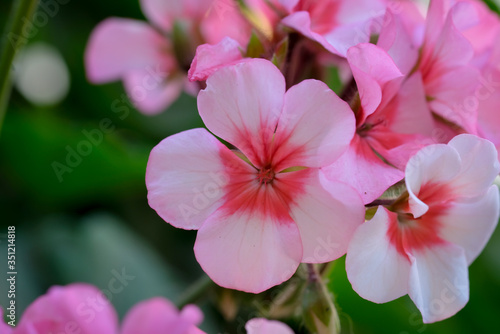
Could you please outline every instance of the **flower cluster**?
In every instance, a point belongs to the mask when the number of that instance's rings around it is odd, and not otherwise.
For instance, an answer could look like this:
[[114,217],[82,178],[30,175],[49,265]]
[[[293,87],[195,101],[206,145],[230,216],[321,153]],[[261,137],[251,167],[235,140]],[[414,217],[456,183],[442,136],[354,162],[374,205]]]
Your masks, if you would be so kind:
[[223,287],[258,293],[290,279],[300,263],[326,263],[347,254],[346,271],[354,290],[364,298],[381,304],[409,293],[427,323],[441,320],[456,314],[468,302],[468,266],[482,251],[499,220],[499,190],[491,184],[500,171],[497,149],[500,144],[500,19],[479,0],[431,0],[428,9],[416,0],[280,0],[214,1],[141,0],[142,8],[152,25],[132,20],[108,19],[97,27],[90,39],[86,54],[88,78],[96,83],[122,78],[133,103],[146,114],[161,111],[184,89],[197,95],[198,111],[208,129],[192,129],[166,138],[152,150],[147,167],[146,181],[149,204],[165,221],[178,228],[198,230],[194,251],[199,264],[212,280]]
[[[206,334],[197,327],[202,321],[203,315],[200,309],[194,305],[187,305],[180,312],[168,299],[157,297],[136,304],[128,313],[119,327],[116,312],[107,298],[94,286],[82,283],[65,286],[54,286],[44,295],[35,300],[24,313],[19,323],[14,329],[0,321],[0,334],[38,334],[65,333],[96,334],[136,334],[140,333],[157,334]],[[293,333],[284,323],[259,318],[249,320],[246,326],[248,334],[289,334]]]

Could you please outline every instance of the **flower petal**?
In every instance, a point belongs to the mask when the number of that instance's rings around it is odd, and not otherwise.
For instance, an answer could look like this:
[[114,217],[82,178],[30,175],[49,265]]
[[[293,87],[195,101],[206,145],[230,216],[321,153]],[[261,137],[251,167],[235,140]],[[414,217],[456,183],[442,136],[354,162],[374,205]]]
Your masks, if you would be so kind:
[[79,283],[63,286],[52,286],[46,294],[36,299],[24,312],[16,329],[16,333],[62,333],[68,331],[68,327],[72,331],[77,331],[82,334],[109,333],[116,333],[118,328],[118,318],[114,309],[109,301],[104,294],[95,287],[87,284]]
[[464,307],[469,298],[468,268],[464,250],[460,247],[447,243],[424,249],[413,254],[410,273],[409,288],[409,295],[422,314],[424,323],[430,323],[442,320],[452,316]]
[[497,186],[492,185],[485,194],[477,198],[460,200],[453,203],[446,215],[442,216],[439,220],[441,224],[440,236],[444,239],[463,248],[469,265],[474,261],[484,248],[491,236],[498,222],[500,213],[500,203],[499,194]]
[[226,37],[216,45],[205,44],[198,46],[196,50],[196,54],[193,60],[190,68],[188,72],[188,77],[190,81],[201,81],[205,80],[213,73],[220,68],[231,64],[243,58],[242,53],[243,49],[238,42],[228,37]]
[[142,302],[134,306],[126,315],[122,327],[121,334],[134,334],[138,333],[159,334],[167,333],[174,334],[185,334],[187,330],[190,330],[201,322],[202,316],[201,312],[195,305],[189,305],[185,308],[196,308],[198,315],[195,317],[184,317],[171,302],[163,298],[156,297]]
[[116,18],[109,18],[99,24],[93,31],[88,43],[85,54],[86,73],[89,80],[94,83],[104,83],[122,78],[124,74],[132,70],[144,70],[148,67],[155,66],[160,66],[165,69],[169,69],[175,66],[175,60],[164,51],[168,48],[167,40],[146,23],[137,20]]
[[403,79],[403,75],[387,52],[375,45],[367,43],[365,44],[359,44],[349,49],[347,53],[347,59],[353,72],[354,77],[359,91],[363,113],[363,117],[358,123],[363,123],[366,117],[372,114],[380,106],[382,106],[392,99],[399,89]]
[[456,150],[460,156],[461,160],[461,168],[459,176],[453,182],[453,186],[457,188],[463,196],[474,197],[484,193],[493,182],[495,178],[500,172],[500,164],[497,158],[498,154],[496,148],[490,141],[468,134],[463,134],[455,137],[447,144]]
[[302,258],[302,247],[298,228],[290,218],[283,217],[279,219],[270,215],[264,216],[257,213],[247,212],[238,212],[230,213],[222,209],[215,213],[203,224],[198,233],[194,248],[196,258],[205,272],[210,276],[213,281],[223,287],[253,293],[259,293],[287,280],[294,274]]
[[332,163],[347,149],[355,131],[355,119],[352,111],[346,102],[342,100],[322,82],[315,80],[305,80],[289,89],[286,94],[284,108],[276,130],[275,142],[280,146],[274,157],[277,170],[296,166],[321,167]]
[[285,324],[279,321],[272,320],[268,320],[264,318],[255,318],[248,321],[245,325],[245,329],[247,332],[247,334],[294,334],[294,332]]
[[271,62],[261,59],[252,59],[245,62],[222,68],[207,79],[207,88],[201,91],[198,96],[198,107],[200,115],[208,129],[218,136],[231,143],[241,150],[252,163],[259,165],[264,145],[268,145],[271,141],[283,108],[283,102],[285,91],[285,81],[283,75]]
[[171,32],[175,20],[187,19],[195,22],[203,17],[203,16],[209,9],[213,1],[187,0],[140,0],[141,8],[148,20],[166,32]]
[[389,165],[376,155],[366,140],[357,135],[355,135],[348,150],[336,161],[323,169],[328,178],[332,180],[338,180],[347,184],[357,190],[365,204],[370,203],[381,195],[391,186],[405,177],[403,172]]
[[384,303],[398,298],[408,293],[408,282],[410,270],[410,263],[406,257],[399,253],[396,247],[390,241],[390,228],[391,224],[397,224],[397,216],[380,205],[375,215],[370,221],[361,225],[356,231],[348,247],[346,261],[346,271],[353,288],[359,295],[365,299],[378,303]]
[[143,70],[137,70],[131,71],[124,76],[124,85],[130,99],[137,109],[141,111],[145,114],[152,115],[159,113],[169,107],[180,95],[183,89],[185,82],[183,77],[175,78],[167,78],[168,73],[161,70],[153,71],[151,66]]
[[317,170],[312,169],[305,172],[301,171],[279,174],[284,183],[287,178],[292,179],[296,178],[299,173],[307,173],[308,177],[304,182],[305,186],[302,192],[294,196],[293,203],[290,207],[290,214],[299,228],[303,249],[302,263],[319,263],[330,262],[344,255],[347,249],[348,243],[357,227],[364,221],[364,207],[359,195],[355,190],[343,183],[336,181],[329,181]]
[[[225,152],[228,161],[234,155],[213,136],[204,129],[193,129],[176,134],[165,139],[152,150],[149,158],[146,175],[146,185],[148,189],[148,198],[150,206],[166,221],[178,228],[191,229],[198,229],[209,216],[222,205],[224,193],[223,189],[229,180],[221,154]],[[248,165],[235,156],[234,164]]]
[[13,329],[13,327],[9,325],[4,322],[4,313],[2,307],[0,307],[0,333],[5,334],[11,334]]
[[425,147],[416,153],[408,162],[405,172],[405,180],[407,189],[410,196],[409,201],[410,209],[416,219],[426,213],[428,209],[428,205],[422,202],[418,197],[420,191],[422,186],[428,184],[448,184],[460,171],[461,160],[456,150],[445,144],[436,144]]

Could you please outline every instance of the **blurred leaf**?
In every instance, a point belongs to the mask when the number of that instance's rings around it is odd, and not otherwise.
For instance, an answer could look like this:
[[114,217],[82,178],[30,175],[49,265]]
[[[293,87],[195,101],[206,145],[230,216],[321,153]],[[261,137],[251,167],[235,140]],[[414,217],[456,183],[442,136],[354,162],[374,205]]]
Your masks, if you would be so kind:
[[258,35],[254,32],[253,31],[247,46],[247,51],[245,57],[254,58],[258,58],[265,54],[265,48],[260,39]]

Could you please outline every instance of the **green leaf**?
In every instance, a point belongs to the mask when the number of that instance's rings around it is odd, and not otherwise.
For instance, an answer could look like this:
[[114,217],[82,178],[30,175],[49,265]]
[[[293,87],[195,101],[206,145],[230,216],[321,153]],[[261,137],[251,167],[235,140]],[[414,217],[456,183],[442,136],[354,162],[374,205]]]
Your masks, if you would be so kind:
[[245,57],[253,58],[257,58],[262,57],[265,53],[265,48],[263,44],[257,34],[253,31],[249,42],[247,46],[247,51]]

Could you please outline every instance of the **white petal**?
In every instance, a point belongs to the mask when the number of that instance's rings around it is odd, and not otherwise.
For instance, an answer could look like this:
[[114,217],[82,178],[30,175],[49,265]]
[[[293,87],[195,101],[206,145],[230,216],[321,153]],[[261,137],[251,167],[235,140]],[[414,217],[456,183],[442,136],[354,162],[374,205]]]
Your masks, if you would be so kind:
[[380,206],[375,215],[371,220],[361,225],[356,231],[349,245],[346,260],[346,269],[348,277],[355,291],[362,297],[373,302],[382,303],[390,301],[400,297],[408,293],[408,283],[410,268],[410,262],[406,256],[398,252],[396,246],[390,242],[389,231],[391,224],[397,224],[397,218],[395,214],[388,211],[384,208]]
[[422,314],[424,323],[430,323],[443,320],[452,316],[462,309],[468,301],[469,295],[468,267],[464,251],[461,247],[451,244],[440,244],[427,249],[421,250],[413,254],[409,284],[409,295]]

